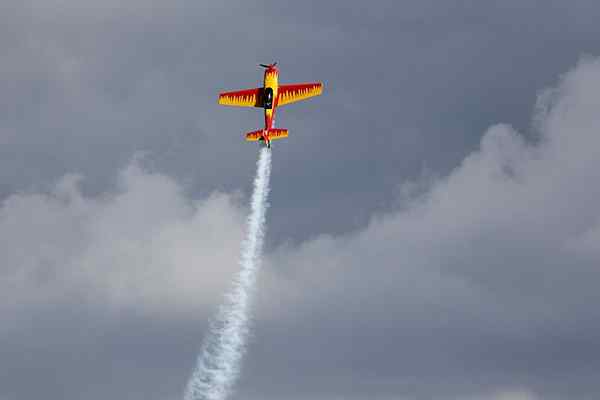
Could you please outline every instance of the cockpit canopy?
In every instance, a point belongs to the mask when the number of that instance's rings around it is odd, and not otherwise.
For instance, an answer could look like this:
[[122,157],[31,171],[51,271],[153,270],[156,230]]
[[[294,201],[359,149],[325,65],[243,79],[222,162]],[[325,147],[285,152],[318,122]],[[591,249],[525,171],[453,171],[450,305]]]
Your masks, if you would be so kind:
[[272,109],[273,105],[273,89],[270,87],[268,87],[264,89],[263,96],[263,108],[266,109]]

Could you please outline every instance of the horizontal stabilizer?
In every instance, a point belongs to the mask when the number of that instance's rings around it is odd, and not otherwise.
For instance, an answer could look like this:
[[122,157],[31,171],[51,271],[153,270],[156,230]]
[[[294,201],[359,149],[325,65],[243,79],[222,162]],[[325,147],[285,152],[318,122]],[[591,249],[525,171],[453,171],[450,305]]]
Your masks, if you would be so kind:
[[272,129],[268,131],[268,135],[270,139],[270,140],[274,140],[286,138],[288,137],[288,130],[286,129]]
[[255,141],[262,140],[262,134],[263,130],[257,130],[259,131],[250,132],[246,134],[246,141]]
[[[270,140],[275,140],[284,138],[288,137],[288,130],[284,129],[274,128],[265,132]],[[264,130],[260,130],[256,131],[250,132],[246,134],[246,141],[259,141],[263,140],[263,134]]]

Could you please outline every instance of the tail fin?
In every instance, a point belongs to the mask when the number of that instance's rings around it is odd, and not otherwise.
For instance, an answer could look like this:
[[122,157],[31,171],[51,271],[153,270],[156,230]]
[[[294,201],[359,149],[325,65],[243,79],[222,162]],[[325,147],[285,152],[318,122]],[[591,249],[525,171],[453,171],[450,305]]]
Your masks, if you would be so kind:
[[[288,137],[288,131],[289,130],[285,129],[274,128],[267,131],[267,135],[270,140],[274,140],[281,139]],[[257,131],[250,132],[246,134],[246,141],[263,141],[263,130],[259,130]]]

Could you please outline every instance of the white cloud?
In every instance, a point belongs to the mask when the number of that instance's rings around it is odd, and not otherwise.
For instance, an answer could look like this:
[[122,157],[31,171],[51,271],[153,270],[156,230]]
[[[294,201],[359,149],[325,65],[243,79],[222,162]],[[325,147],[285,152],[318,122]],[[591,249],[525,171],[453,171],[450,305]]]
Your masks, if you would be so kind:
[[562,79],[558,87],[541,98],[536,117],[539,136],[530,141],[507,125],[494,125],[482,136],[480,149],[467,156],[461,164],[445,178],[436,180],[424,194],[416,197],[410,206],[400,211],[374,217],[365,229],[340,237],[321,236],[299,246],[282,248],[271,256],[271,271],[279,277],[270,290],[296,294],[311,305],[333,302],[336,296],[374,298],[394,294],[396,306],[403,309],[407,302],[468,301],[480,303],[489,295],[506,297],[507,302],[555,288],[553,296],[544,300],[546,306],[559,306],[572,294],[568,285],[582,284],[581,290],[591,289],[584,284],[596,271],[588,269],[591,262],[600,266],[598,225],[600,218],[600,186],[595,184],[600,166],[600,142],[598,113],[600,102],[600,60],[584,59]]
[[191,201],[177,184],[168,176],[146,172],[135,162],[119,174],[117,191],[94,198],[85,197],[79,189],[77,176],[66,176],[48,193],[15,194],[5,200],[0,211],[0,251],[3,255],[1,290],[16,305],[71,301],[81,298],[94,304],[152,312],[183,313],[201,310],[219,298],[237,266],[238,249],[242,235],[244,210],[239,206],[238,197],[222,193],[214,193],[206,199]]
[[[269,294],[265,297],[300,302],[312,308],[316,293],[327,299],[327,304],[350,290],[356,298],[374,299],[373,287],[383,295],[393,292],[402,299],[401,308],[414,303],[439,303],[452,296],[453,301],[472,303],[491,290],[510,290],[498,276],[504,274],[518,274],[523,262],[533,259],[533,264],[549,256],[556,263],[569,256],[576,271],[578,262],[597,261],[600,236],[600,187],[593,184],[600,163],[596,150],[600,144],[596,111],[600,106],[600,61],[584,60],[562,80],[559,86],[541,99],[537,120],[540,131],[539,143],[530,143],[508,125],[493,125],[482,138],[480,149],[470,155],[446,178],[435,180],[425,192],[414,199],[412,205],[397,212],[374,217],[365,229],[339,237],[321,236],[300,245],[280,247],[268,257],[269,273],[262,276]],[[119,307],[137,305],[147,308],[189,310],[208,301],[215,301],[236,269],[237,255],[243,224],[243,212],[233,196],[219,193],[194,203],[171,178],[146,172],[135,162],[120,174],[118,191],[93,198],[83,196],[78,187],[78,176],[65,176],[50,193],[15,194],[6,199],[0,211],[1,252],[5,255],[4,288],[15,293],[15,302],[36,302],[81,292]],[[263,306],[282,309],[290,304],[265,300]],[[503,256],[513,263],[494,272]],[[562,301],[560,295],[550,301]]]
[[506,391],[502,391],[495,394],[490,397],[484,397],[484,399],[495,400],[536,400],[539,398],[534,394],[527,390],[508,390]]

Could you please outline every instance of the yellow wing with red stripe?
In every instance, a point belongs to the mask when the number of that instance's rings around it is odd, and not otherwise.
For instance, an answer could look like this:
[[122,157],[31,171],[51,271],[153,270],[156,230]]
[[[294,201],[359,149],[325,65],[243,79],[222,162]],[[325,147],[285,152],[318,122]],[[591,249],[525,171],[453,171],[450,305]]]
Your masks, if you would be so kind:
[[254,88],[256,89],[251,89],[221,93],[219,97],[218,103],[222,105],[232,106],[249,107],[261,107],[262,101],[262,88]]
[[312,97],[320,95],[322,93],[323,87],[322,83],[318,82],[313,83],[294,84],[284,85],[280,85],[278,89],[278,105],[281,106],[292,103]]

